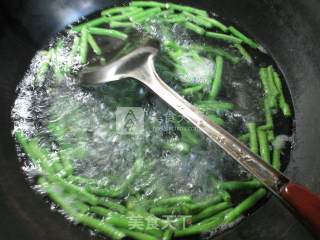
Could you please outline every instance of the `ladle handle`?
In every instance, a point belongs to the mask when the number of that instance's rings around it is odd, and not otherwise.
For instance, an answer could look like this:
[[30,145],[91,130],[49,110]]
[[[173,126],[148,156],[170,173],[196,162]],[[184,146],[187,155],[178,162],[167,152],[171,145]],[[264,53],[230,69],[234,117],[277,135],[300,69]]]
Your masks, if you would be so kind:
[[315,235],[316,237],[320,239],[320,195],[313,193],[305,187],[298,184],[292,183],[288,183],[282,188],[280,193],[282,198],[287,202],[294,211],[305,223]]

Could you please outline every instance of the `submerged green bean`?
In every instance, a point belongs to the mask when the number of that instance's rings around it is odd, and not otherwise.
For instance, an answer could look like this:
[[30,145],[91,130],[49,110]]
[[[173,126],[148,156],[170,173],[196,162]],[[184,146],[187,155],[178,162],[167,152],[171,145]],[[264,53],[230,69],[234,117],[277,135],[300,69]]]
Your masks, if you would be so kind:
[[197,214],[193,216],[192,217],[192,223],[196,223],[204,219],[210,218],[211,217],[222,211],[227,209],[231,207],[233,205],[229,202],[223,202],[216,205],[211,206],[203,210]]
[[190,22],[186,22],[184,26],[188,29],[200,35],[204,35],[206,31],[201,27],[198,26]]
[[265,131],[258,129],[258,135],[259,143],[260,155],[262,159],[269,163],[270,163],[270,151],[267,137],[267,133]]
[[249,181],[235,181],[223,182],[219,183],[218,188],[221,189],[229,191],[242,190],[252,189],[256,189],[262,186],[262,184],[257,180],[251,180]]
[[236,207],[224,217],[226,223],[230,223],[237,219],[239,217],[244,213],[250,209],[259,201],[264,197],[266,196],[267,192],[265,188],[260,188],[254,193],[248,197],[243,201]]
[[88,50],[88,37],[89,33],[87,28],[85,25],[83,28],[82,26],[81,32],[80,49],[80,63],[85,64],[87,62]]
[[204,10],[199,9],[188,6],[185,6],[171,3],[167,3],[166,6],[167,9],[171,9],[180,11],[185,12],[187,12],[203,16],[207,17],[208,15],[208,13]]
[[164,8],[167,6],[164,4],[159,2],[153,1],[131,1],[130,4],[130,6],[139,7],[159,7]]
[[252,58],[245,48],[240,44],[237,43],[233,45],[238,49],[239,53],[240,53],[247,63],[251,64],[253,63],[253,59]]
[[92,27],[88,29],[91,34],[100,35],[116,38],[122,40],[126,40],[128,37],[128,35],[124,33],[120,32],[116,30],[100,28]]
[[255,123],[248,123],[247,125],[247,129],[248,127],[250,138],[249,136],[250,142],[250,147],[251,151],[257,154],[258,152],[258,147],[257,132],[257,128]]
[[95,54],[100,55],[102,54],[102,50],[101,49],[98,45],[94,38],[93,37],[89,32],[88,35],[88,42],[89,44],[93,50]]
[[255,49],[258,48],[258,44],[251,39],[246,36],[234,27],[233,26],[229,26],[228,29],[232,34],[242,40],[242,41],[250,46]]
[[218,95],[220,91],[222,83],[223,64],[224,62],[223,57],[218,55],[217,57],[216,55],[215,68],[215,75],[214,80],[213,80],[211,89],[210,93],[210,97],[211,99],[215,99]]
[[203,90],[204,86],[205,85],[200,84],[198,85],[197,85],[183,89],[182,92],[182,93],[184,96],[188,95],[192,95],[202,90]]
[[283,114],[286,117],[291,117],[292,115],[292,113],[289,104],[286,102],[282,86],[281,80],[277,72],[274,71],[273,74],[274,81],[276,86],[278,90],[280,95],[279,96],[279,104]]
[[75,216],[75,220],[80,223],[84,225],[88,226],[94,229],[99,231],[107,236],[117,240],[123,239],[126,235],[124,232],[103,221],[97,219],[83,214],[76,214]]
[[211,32],[207,32],[206,31],[205,36],[211,38],[218,40],[222,40],[227,42],[240,44],[242,41],[242,40],[236,37],[229,35],[221,33]]

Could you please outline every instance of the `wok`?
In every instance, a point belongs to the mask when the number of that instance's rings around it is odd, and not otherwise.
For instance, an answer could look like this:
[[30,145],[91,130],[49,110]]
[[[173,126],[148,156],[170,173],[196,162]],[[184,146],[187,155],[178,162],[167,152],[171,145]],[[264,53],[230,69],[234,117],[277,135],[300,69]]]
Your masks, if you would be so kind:
[[[99,236],[91,236],[89,231],[80,228],[66,221],[64,217],[58,213],[51,211],[42,197],[31,190],[21,169],[22,163],[18,161],[13,138],[10,133],[13,127],[10,117],[10,112],[16,96],[15,89],[27,69],[31,59],[36,51],[47,44],[48,40],[57,32],[80,17],[91,13],[101,8],[123,3],[127,1],[85,0],[12,0],[0,3],[0,22],[2,27],[0,37],[0,104],[1,108],[0,125],[0,236],[4,239],[15,240],[19,239],[32,240],[39,239],[44,240],[99,239]],[[320,2],[316,0],[240,0],[217,0],[213,1],[203,0],[192,1],[181,0],[176,2],[186,4],[213,11],[245,30],[266,48],[278,65],[286,79],[293,101],[295,112],[295,125],[294,146],[290,156],[291,160],[286,170],[286,174],[293,180],[307,186],[315,192],[320,192],[320,182],[318,178],[320,170],[320,157],[317,151],[320,146],[320,77],[320,65],[318,61],[320,57],[320,15]],[[306,240],[313,239],[307,230],[272,196],[267,202],[252,215],[230,230],[217,237],[216,240],[267,240],[271,239],[276,240]]]

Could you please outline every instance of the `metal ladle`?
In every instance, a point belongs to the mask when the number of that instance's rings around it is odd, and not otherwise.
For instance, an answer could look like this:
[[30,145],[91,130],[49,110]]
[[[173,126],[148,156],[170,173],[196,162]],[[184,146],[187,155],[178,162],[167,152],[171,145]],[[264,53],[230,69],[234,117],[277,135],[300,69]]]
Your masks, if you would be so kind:
[[137,49],[106,66],[88,69],[81,74],[81,84],[88,85],[94,85],[121,80],[127,78],[133,78],[143,83],[156,94],[187,119],[217,144],[234,159],[239,163],[253,175],[272,192],[310,228],[316,235],[320,236],[320,197],[302,186],[291,182],[290,179],[267,163],[259,156],[254,153],[246,146],[233,136],[221,127],[210,120],[194,106],[187,101],[172,89],[160,78],[155,69],[154,62],[156,56],[158,52],[158,48],[151,46],[145,46]]

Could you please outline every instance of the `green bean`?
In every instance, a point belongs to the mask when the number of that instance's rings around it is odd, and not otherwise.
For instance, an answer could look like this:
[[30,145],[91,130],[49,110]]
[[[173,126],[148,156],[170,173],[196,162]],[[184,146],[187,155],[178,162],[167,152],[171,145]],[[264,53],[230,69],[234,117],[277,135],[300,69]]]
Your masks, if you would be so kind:
[[262,188],[258,189],[258,190],[248,197],[243,201],[236,207],[230,212],[225,216],[225,221],[226,223],[230,223],[237,219],[237,218],[250,209],[267,194],[267,193],[266,189]]
[[273,148],[272,166],[276,169],[279,170],[281,169],[281,150],[278,146],[274,145]]
[[198,16],[198,18],[211,24],[212,27],[215,27],[221,30],[223,32],[225,32],[229,29],[226,26],[219,21],[213,18],[205,16]]
[[187,20],[183,15],[179,14],[180,15],[175,15],[169,16],[166,20],[166,22],[171,23],[183,23],[187,21]]
[[60,151],[59,152],[59,156],[62,164],[64,168],[64,172],[65,171],[67,176],[68,176],[72,175],[73,171],[73,166],[70,158],[65,153],[66,150],[62,150]]
[[164,148],[172,151],[176,151],[180,153],[185,154],[189,153],[191,149],[190,150],[190,145],[188,143],[180,142],[169,142],[171,143],[166,143],[164,146]]
[[111,22],[110,23],[110,27],[113,28],[130,28],[134,27],[134,24],[131,22],[123,22],[113,21]]
[[120,228],[121,231],[125,233],[128,237],[138,240],[157,240],[158,238],[144,233],[133,231],[126,229]]
[[85,26],[81,29],[81,33],[80,50],[80,62],[81,64],[85,64],[87,62],[88,50],[88,37],[89,33],[87,27]]
[[102,15],[106,15],[111,16],[115,14],[123,14],[128,12],[141,11],[143,10],[140,8],[135,7],[131,6],[127,6],[129,7],[120,7],[110,8],[102,11],[101,14]]
[[68,175],[66,179],[71,183],[77,185],[85,185],[89,184],[89,185],[98,183],[96,181],[96,180],[81,176]]
[[287,103],[285,99],[285,98],[282,86],[281,80],[277,72],[274,71],[273,74],[275,84],[280,94],[279,99],[279,104],[283,114],[286,117],[291,117],[292,115],[290,107]]
[[157,7],[155,8],[151,8],[147,10],[140,12],[135,13],[137,14],[133,14],[129,16],[130,21],[139,23],[146,20],[147,19],[156,15],[160,13],[161,13],[161,8]]
[[118,203],[108,199],[103,199],[105,200],[99,199],[98,202],[99,205],[106,207],[112,210],[120,213],[121,214],[125,214],[127,213],[127,209],[122,205]]
[[[274,80],[273,69],[272,65],[270,65],[270,67],[269,65],[267,69],[268,79],[267,77],[268,81],[269,87],[272,97],[275,98],[279,95],[279,92],[275,84]],[[274,100],[275,102],[277,101],[275,100]]]
[[171,240],[173,236],[174,233],[173,230],[169,229],[165,231],[161,239],[162,240]]
[[101,187],[86,186],[86,190],[89,192],[99,196],[107,197],[118,198],[125,196],[129,187],[135,180],[142,170],[141,161],[144,161],[141,159],[137,159],[133,168],[133,171],[129,176],[118,188],[112,189],[101,188]]
[[227,110],[233,110],[235,106],[232,103],[223,101],[211,100],[207,100],[205,101],[200,101],[196,103],[196,107],[197,106],[200,108],[207,110],[213,110],[218,111],[218,110],[222,111]]
[[36,165],[39,165],[43,171],[52,174],[54,174],[54,172],[50,165],[48,161],[48,152],[43,150],[38,144],[37,140],[36,139],[32,139],[29,141],[22,131],[17,131],[15,135],[16,135],[17,142],[20,144],[23,150],[28,156],[31,161]]
[[101,49],[98,45],[94,38],[93,37],[89,32],[88,35],[88,42],[89,44],[93,50],[95,54],[100,55],[102,54],[102,50]]
[[212,121],[217,124],[220,125],[224,125],[224,123],[225,123],[223,119],[214,114],[209,114],[207,117]]
[[210,221],[203,222],[196,225],[192,225],[192,226],[181,230],[177,230],[175,233],[175,236],[178,237],[188,236],[198,234],[200,234],[214,229],[224,222],[224,217],[228,210],[224,210],[226,211],[221,212],[210,219]]
[[183,89],[182,92],[182,93],[184,96],[188,95],[192,95],[200,91],[204,88],[204,85],[200,84],[197,85]]
[[95,218],[82,214],[76,214],[75,219],[78,222],[82,224],[90,227],[99,231],[100,232],[113,239],[123,239],[126,235],[124,232],[115,228],[111,225],[104,222]]
[[249,181],[237,181],[221,182],[218,187],[220,189],[226,190],[228,191],[243,190],[252,189],[256,189],[262,186],[262,184],[257,180],[251,180]]
[[96,19],[95,19],[85,23],[81,24],[77,26],[75,26],[71,29],[74,31],[79,32],[81,31],[83,27],[94,27],[99,26],[104,23],[107,23],[108,21],[108,19],[104,16],[101,17]]
[[246,134],[244,134],[238,137],[238,139],[242,142],[248,142],[250,139],[250,134],[248,133]]
[[215,55],[218,55],[223,57],[227,60],[234,64],[235,64],[239,63],[240,59],[236,56],[235,56],[228,52],[223,49],[219,48],[217,48],[209,46],[201,46],[197,45],[193,44],[195,45],[191,45],[192,48],[199,51],[200,52],[209,53],[209,54],[211,53]]
[[73,193],[78,198],[93,205],[97,205],[98,203],[98,199],[93,195],[89,193],[83,188],[75,185],[58,176],[54,175],[48,175],[48,179],[49,181],[58,185],[67,192]]
[[259,143],[260,155],[262,159],[269,163],[270,163],[270,151],[268,142],[267,137],[267,135],[265,131],[258,129],[258,135]]
[[270,126],[268,127],[270,128],[265,130],[269,130],[273,129],[274,124],[273,123],[273,119],[271,110],[268,104],[267,100],[265,100],[264,103],[265,118],[266,120],[266,126]]
[[154,215],[159,217],[163,217],[163,216],[179,214],[187,215],[191,213],[189,209],[183,205],[180,205],[176,206],[170,206],[172,207],[164,206],[159,206],[150,208],[149,212]]
[[100,28],[92,27],[88,29],[91,34],[100,35],[106,36],[119,39],[122,40],[126,40],[128,37],[128,35],[124,33],[114,30],[110,29],[106,29]]
[[258,153],[258,149],[257,132],[257,128],[255,123],[249,123],[248,122],[247,127],[249,131],[250,137],[250,147],[251,151],[257,154]]
[[269,107],[273,108],[274,107],[276,106],[276,98],[272,96],[272,93],[269,85],[268,74],[268,70],[265,68],[260,68],[259,74],[260,76],[261,81],[263,85],[263,87],[265,92]]
[[228,29],[232,34],[242,40],[242,41],[250,46],[255,49],[258,48],[258,44],[251,39],[246,36],[238,30],[232,26],[229,26]]
[[240,44],[243,41],[238,38],[230,35],[229,35],[221,33],[211,32],[207,32],[206,31],[205,36],[211,38],[218,40],[222,40],[227,42]]
[[186,12],[182,12],[183,15],[189,20],[196,24],[196,25],[208,28],[211,28],[212,26],[211,22],[207,21],[202,18],[201,18],[198,16],[193,15],[192,13]]
[[224,199],[222,194],[219,194],[215,196],[210,196],[206,199],[195,203],[185,203],[185,205],[191,212],[195,212],[199,211],[216,204],[222,202]]
[[178,196],[165,198],[155,200],[154,203],[157,205],[174,205],[180,203],[191,203],[192,201],[192,197],[188,195],[180,195],[182,196]]
[[192,133],[192,130],[187,129],[184,127],[179,127],[179,130],[181,134],[181,140],[188,143],[192,145],[196,145],[200,143],[200,140],[198,136]]
[[42,54],[43,55],[45,56],[45,60],[41,61],[41,63],[38,69],[36,77],[36,80],[43,80],[50,66],[51,57],[52,53],[52,51],[43,51]]
[[211,99],[215,99],[218,95],[220,91],[222,83],[223,64],[224,62],[223,57],[219,56],[216,56],[215,67],[215,77],[213,83],[212,81],[212,85],[210,93],[210,97]]
[[189,6],[185,6],[171,3],[167,3],[166,6],[167,9],[171,9],[176,10],[183,12],[187,12],[203,16],[207,17],[208,15],[208,13],[204,10],[194,8]]
[[242,55],[243,59],[245,59],[246,62],[250,64],[253,63],[253,59],[252,58],[245,48],[240,44],[237,43],[233,45],[238,49],[238,50],[241,55]]
[[271,142],[275,139],[274,132],[273,130],[269,130],[268,132],[267,130],[267,138],[269,142]]
[[196,25],[190,22],[186,22],[184,26],[188,29],[200,35],[204,35],[205,34],[205,30],[203,28]]
[[192,223],[196,223],[202,220],[213,216],[222,211],[227,209],[231,207],[233,205],[229,202],[223,202],[216,205],[211,206],[203,210],[199,213],[193,216],[192,217]]
[[52,201],[55,203],[64,210],[64,211],[72,216],[76,213],[77,210],[73,207],[71,206],[70,201],[67,201],[65,197],[61,194],[59,190],[59,186],[49,185],[47,181],[42,177],[38,179],[38,183],[41,187],[43,191],[45,191]]
[[130,4],[130,6],[139,7],[159,7],[164,8],[166,7],[165,4],[159,2],[153,1],[132,1]]

